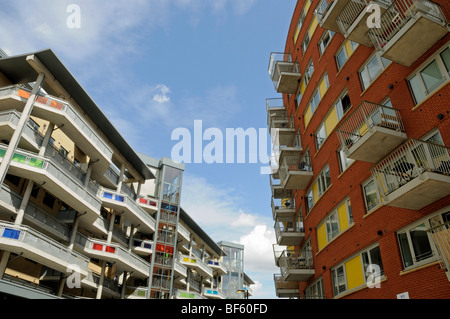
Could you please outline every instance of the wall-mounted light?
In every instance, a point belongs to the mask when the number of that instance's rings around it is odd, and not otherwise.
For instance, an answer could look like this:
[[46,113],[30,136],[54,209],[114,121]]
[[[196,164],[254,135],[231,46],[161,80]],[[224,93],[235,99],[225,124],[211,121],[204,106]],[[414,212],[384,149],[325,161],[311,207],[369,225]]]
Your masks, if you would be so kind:
[[437,115],[437,117],[439,120],[443,120],[444,119],[444,115],[441,113]]

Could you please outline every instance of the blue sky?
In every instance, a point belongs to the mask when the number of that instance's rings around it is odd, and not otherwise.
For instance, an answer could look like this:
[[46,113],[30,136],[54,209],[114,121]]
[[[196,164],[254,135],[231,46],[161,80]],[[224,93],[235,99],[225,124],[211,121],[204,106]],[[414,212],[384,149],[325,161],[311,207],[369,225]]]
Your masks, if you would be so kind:
[[[130,1],[70,0],[3,0],[0,12],[0,47],[12,55],[50,48],[55,52],[135,150],[156,158],[169,157],[176,142],[171,140],[172,131],[177,128],[187,128],[193,133],[194,120],[202,120],[204,130],[213,127],[225,132],[225,128],[267,128],[265,98],[280,97],[274,90],[267,71],[271,51],[283,51],[296,0],[136,0]],[[254,288],[254,298],[274,298],[273,273],[277,271],[274,264],[272,244],[275,240],[270,202],[269,176],[260,174],[261,164],[201,164],[186,164],[182,202],[182,206],[215,241],[225,240],[243,243],[246,247],[246,271],[257,284]],[[81,11],[81,28],[69,29],[66,22],[70,15],[66,10],[70,3],[77,4]]]

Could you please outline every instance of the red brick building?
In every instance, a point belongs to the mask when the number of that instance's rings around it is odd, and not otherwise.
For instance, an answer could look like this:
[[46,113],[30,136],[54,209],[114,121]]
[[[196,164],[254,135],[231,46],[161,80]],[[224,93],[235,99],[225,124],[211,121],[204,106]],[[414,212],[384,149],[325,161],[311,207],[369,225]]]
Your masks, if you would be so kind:
[[278,246],[274,246],[275,262],[280,268],[280,274],[273,276],[278,297],[323,298],[450,298],[450,86],[450,36],[449,32],[450,2],[443,0],[297,0],[283,53],[271,53],[269,72],[280,98],[267,100],[268,123],[276,150],[275,155],[278,166],[271,177],[272,207]]

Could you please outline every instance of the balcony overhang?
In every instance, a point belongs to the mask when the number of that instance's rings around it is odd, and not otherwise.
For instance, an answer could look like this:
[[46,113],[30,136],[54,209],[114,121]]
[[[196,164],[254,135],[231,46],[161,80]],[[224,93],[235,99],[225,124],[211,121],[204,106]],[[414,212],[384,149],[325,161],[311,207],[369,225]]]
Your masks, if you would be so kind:
[[305,282],[315,275],[315,270],[313,269],[288,269],[285,273],[283,277],[284,281],[289,282]]
[[365,162],[376,163],[379,161],[407,139],[406,133],[381,126],[373,126],[364,133],[362,137],[353,144],[350,142],[346,143],[347,148],[345,151],[348,158]]
[[[319,23],[322,28],[336,32],[341,33],[341,31],[337,22],[337,19],[342,10],[347,4],[350,0],[334,0],[329,4],[324,12],[320,12],[316,11],[316,15],[318,19]],[[319,3],[317,7],[321,7],[321,3]]]
[[283,182],[283,186],[285,189],[298,190],[298,189],[302,190],[306,189],[307,186],[311,180],[313,176],[313,171],[289,170],[285,179]]
[[278,245],[287,246],[296,246],[300,245],[302,241],[305,237],[305,233],[300,231],[282,231],[277,235],[277,239]]
[[450,176],[433,172],[425,172],[420,175],[386,196],[386,205],[390,206],[415,210],[419,210],[429,205],[438,200],[450,195]]

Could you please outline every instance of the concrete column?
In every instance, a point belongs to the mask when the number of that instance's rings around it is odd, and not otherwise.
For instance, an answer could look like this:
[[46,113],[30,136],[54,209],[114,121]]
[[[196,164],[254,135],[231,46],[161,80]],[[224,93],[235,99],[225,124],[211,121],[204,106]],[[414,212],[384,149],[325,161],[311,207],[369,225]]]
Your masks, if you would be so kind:
[[125,295],[126,287],[127,278],[128,274],[127,271],[124,271],[123,275],[122,284],[121,295],[121,299],[125,299]]
[[16,150],[23,132],[25,126],[29,118],[33,108],[35,100],[45,78],[45,74],[40,73],[36,81],[32,91],[25,105],[22,113],[18,123],[16,129],[13,134],[0,166],[0,186],[3,185],[4,179],[6,175],[10,165],[11,161]]
[[2,257],[1,261],[0,262],[0,279],[2,279],[4,275],[9,259],[11,253],[8,251],[4,251]]
[[117,192],[120,192],[121,190],[122,185],[124,177],[125,168],[125,164],[122,163],[120,168],[120,172],[119,179],[117,187]]
[[76,238],[76,234],[78,229],[79,224],[81,215],[80,215],[77,213],[74,223],[73,227],[72,228],[71,236],[68,247],[71,250],[73,250],[74,244]]
[[112,239],[114,224],[115,217],[116,215],[116,211],[114,210],[112,210],[112,212],[109,227],[107,241],[108,244],[110,244]]
[[128,245],[128,249],[130,252],[133,246],[133,242],[135,231],[135,226],[133,225],[131,225],[130,236]]
[[23,196],[21,204],[19,208],[19,210],[16,216],[15,223],[13,224],[17,225],[21,225],[22,224],[25,212],[27,206],[33,189],[35,185],[35,183],[31,180],[29,180],[27,187]]
[[100,278],[98,287],[96,295],[96,299],[101,299],[103,287],[103,284],[105,275],[106,265],[106,261],[103,260],[102,262],[102,266]]
[[49,123],[42,145],[39,152],[39,156],[44,156],[45,152],[47,148],[52,134],[54,130],[55,125],[53,123]]
[[138,197],[142,195],[140,195],[141,190],[142,182],[139,181],[138,184],[137,188],[136,193]]
[[89,162],[88,168],[85,175],[85,179],[84,184],[85,188],[89,187],[89,183],[91,174],[92,172],[93,166],[91,162]]

